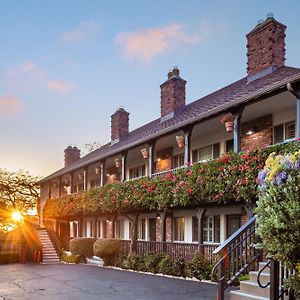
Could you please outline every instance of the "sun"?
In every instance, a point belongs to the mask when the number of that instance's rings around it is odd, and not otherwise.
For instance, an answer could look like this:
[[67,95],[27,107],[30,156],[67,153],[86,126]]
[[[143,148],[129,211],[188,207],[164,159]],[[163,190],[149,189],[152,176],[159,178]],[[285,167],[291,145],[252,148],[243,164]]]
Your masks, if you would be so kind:
[[20,222],[23,218],[22,214],[18,211],[14,211],[11,216],[12,216],[12,219],[17,222]]

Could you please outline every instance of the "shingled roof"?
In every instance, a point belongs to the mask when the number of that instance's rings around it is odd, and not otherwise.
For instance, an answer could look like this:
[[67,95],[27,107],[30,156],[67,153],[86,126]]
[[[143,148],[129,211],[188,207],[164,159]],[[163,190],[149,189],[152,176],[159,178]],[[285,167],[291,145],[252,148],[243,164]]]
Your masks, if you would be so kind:
[[300,69],[284,66],[275,71],[270,74],[256,80],[247,83],[247,76],[204,97],[197,100],[185,106],[183,110],[175,114],[174,117],[162,122],[159,118],[132,131],[127,135],[121,138],[120,141],[114,144],[108,143],[83,157],[72,164],[65,167],[42,179],[40,183],[53,179],[83,167],[114,155],[131,148],[148,142],[154,139],[172,132],[190,124],[196,123],[226,111],[231,108],[258,98],[285,87],[288,82],[292,83],[300,80]]

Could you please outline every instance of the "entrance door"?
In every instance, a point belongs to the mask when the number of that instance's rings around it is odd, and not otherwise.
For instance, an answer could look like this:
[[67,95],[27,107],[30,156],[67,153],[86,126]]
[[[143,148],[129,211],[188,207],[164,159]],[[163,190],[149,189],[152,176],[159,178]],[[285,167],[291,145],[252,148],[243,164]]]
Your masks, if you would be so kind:
[[231,215],[227,216],[227,238],[231,236],[234,232],[240,228],[241,216],[239,215]]
[[149,237],[150,241],[156,241],[156,218],[150,218],[149,221]]

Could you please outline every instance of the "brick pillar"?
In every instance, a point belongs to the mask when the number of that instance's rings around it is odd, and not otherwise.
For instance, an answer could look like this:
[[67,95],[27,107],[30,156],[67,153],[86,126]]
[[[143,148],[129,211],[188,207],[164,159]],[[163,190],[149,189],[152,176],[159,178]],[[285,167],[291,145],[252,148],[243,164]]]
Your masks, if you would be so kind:
[[166,219],[166,241],[168,242],[172,242],[173,240],[173,218],[172,214],[169,214]]
[[156,220],[156,240],[157,242],[161,242],[162,241],[161,238],[161,231],[160,226],[161,228],[161,223],[160,218],[157,217]]

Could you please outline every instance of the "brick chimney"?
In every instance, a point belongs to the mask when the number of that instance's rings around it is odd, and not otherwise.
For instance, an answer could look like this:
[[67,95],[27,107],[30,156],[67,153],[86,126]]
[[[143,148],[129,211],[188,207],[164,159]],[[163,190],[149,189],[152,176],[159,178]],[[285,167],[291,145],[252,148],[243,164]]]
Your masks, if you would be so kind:
[[129,132],[129,114],[123,107],[119,107],[113,115],[111,115],[111,140],[112,142],[116,142],[122,137],[128,134]]
[[279,68],[285,65],[285,34],[286,26],[274,19],[273,14],[269,13],[265,21],[259,21],[258,25],[250,32],[246,35],[247,39],[247,55],[248,59],[247,66],[247,70],[248,76],[252,76],[258,73],[266,73],[261,75],[264,76]]
[[173,117],[175,113],[185,107],[185,89],[186,81],[179,76],[180,72],[178,68],[174,66],[173,70],[169,71],[168,76],[168,80],[160,85],[161,89],[161,114],[162,120],[167,119]]
[[68,146],[64,151],[64,159],[65,167],[73,163],[79,159],[80,159],[80,150],[76,147]]

